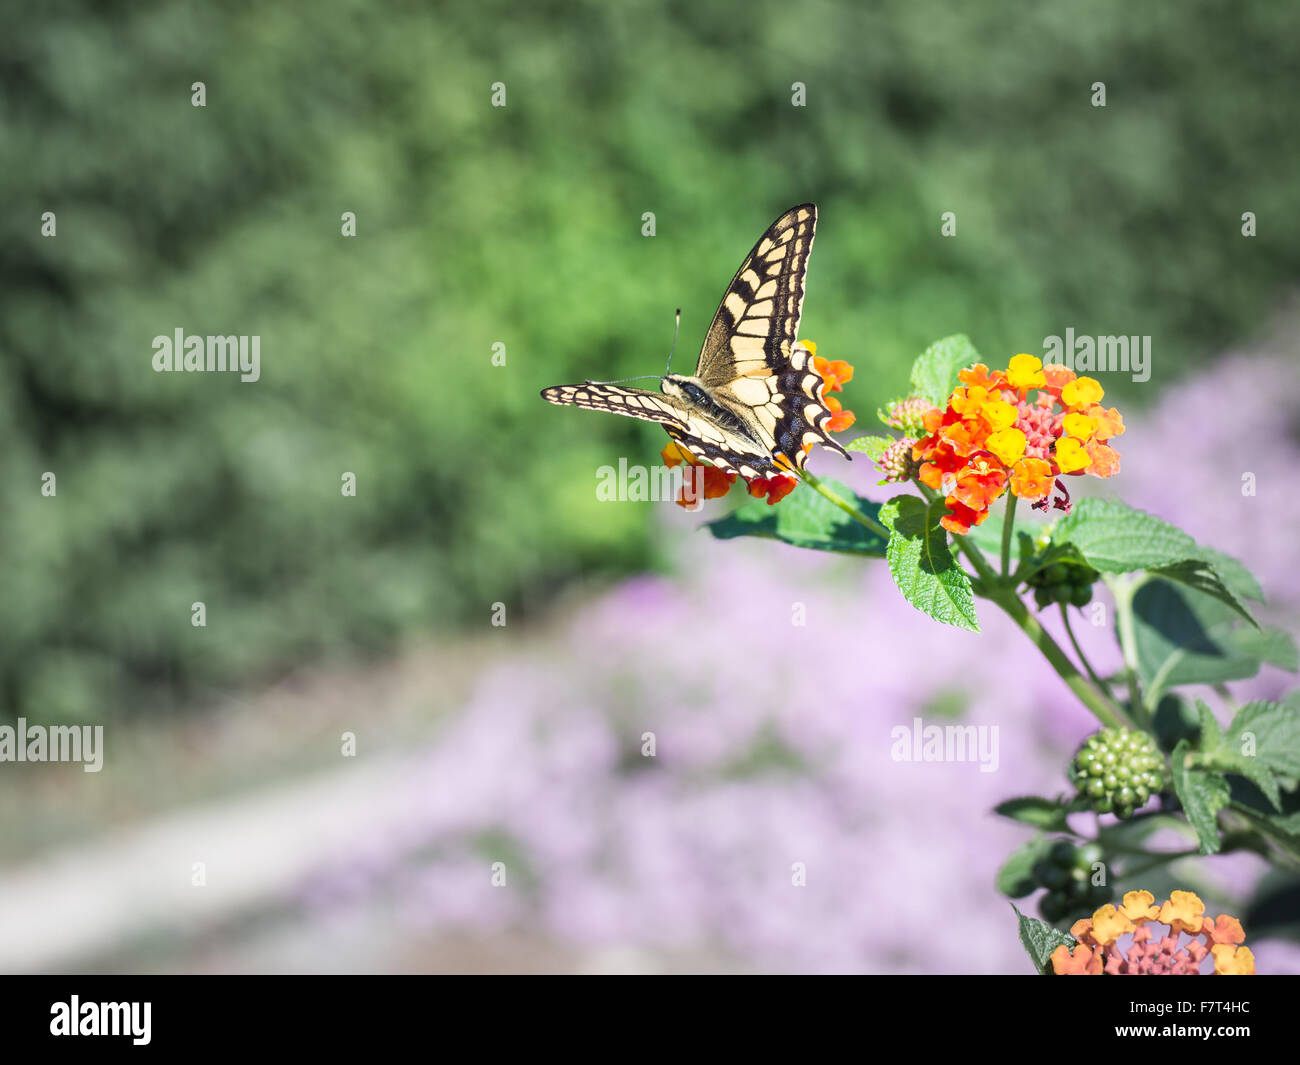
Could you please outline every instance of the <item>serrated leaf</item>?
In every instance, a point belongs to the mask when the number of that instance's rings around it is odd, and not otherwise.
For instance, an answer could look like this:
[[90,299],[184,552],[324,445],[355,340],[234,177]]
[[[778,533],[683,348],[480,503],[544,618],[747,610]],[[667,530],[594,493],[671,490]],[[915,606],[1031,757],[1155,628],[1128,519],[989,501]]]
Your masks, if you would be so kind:
[[1225,761],[1224,768],[1225,772],[1239,774],[1252,782],[1267,798],[1276,811],[1281,811],[1281,792],[1275,776],[1267,766],[1249,757],[1239,757]]
[[1025,916],[1012,902],[1012,907],[1018,917],[1020,941],[1040,974],[1051,973],[1050,956],[1057,947],[1063,945],[1072,950],[1078,941],[1072,936],[1043,921]]
[[[769,505],[762,500],[752,499],[730,514],[707,525],[711,533],[719,539],[754,536],[778,540],[798,547],[839,552],[871,557],[885,557],[885,541],[807,485],[800,485],[795,491],[775,505]],[[821,483],[870,517],[878,519],[880,505],[856,496],[848,487],[833,479],[823,478]]]
[[1252,677],[1264,662],[1295,671],[1298,663],[1295,643],[1283,629],[1255,628],[1243,624],[1238,613],[1219,599],[1185,586],[1158,577],[1146,581],[1134,594],[1132,608],[1138,671],[1151,701],[1161,692],[1176,685],[1199,683],[1213,684]]
[[1220,771],[1204,767],[1191,761],[1195,757],[1187,740],[1179,742],[1171,757],[1171,772],[1173,786],[1191,826],[1196,831],[1202,855],[1217,853],[1221,846],[1216,814],[1229,802],[1230,792],[1228,783]]
[[934,343],[915,360],[911,373],[911,383],[915,394],[941,408],[946,406],[954,387],[958,384],[958,371],[969,367],[981,361],[979,354],[967,336],[960,334],[947,337]]
[[1038,886],[1032,872],[1034,864],[1045,858],[1051,846],[1051,841],[1040,836],[1026,842],[1011,854],[998,871],[995,882],[998,891],[1009,898],[1021,898],[1033,892]]
[[1231,608],[1254,627],[1259,627],[1246,604],[1223,580],[1211,567],[1208,561],[1197,559],[1152,569],[1154,574],[1212,596]]
[[1118,573],[1173,564],[1200,557],[1200,549],[1192,537],[1167,522],[1114,500],[1084,498],[1074,505],[1070,514],[1060,519],[1053,531],[1053,541],[1057,543],[1073,543],[1090,563],[1101,572]]
[[1066,819],[1067,809],[1061,802],[1035,796],[1024,796],[1010,799],[998,804],[994,809],[995,813],[1016,821],[1053,831],[1069,831],[1069,826]]
[[1214,753],[1218,751],[1222,742],[1222,731],[1218,721],[1208,706],[1198,698],[1195,702],[1198,714],[1199,735],[1196,749],[1204,753]]
[[1205,703],[1198,699],[1196,705],[1198,710],[1200,734],[1196,746],[1211,766],[1228,773],[1234,773],[1244,776],[1257,786],[1268,798],[1274,808],[1280,810],[1279,786],[1270,768],[1256,757],[1242,754],[1239,746],[1235,749],[1230,739],[1226,740],[1213,713]]
[[[1255,758],[1287,783],[1300,779],[1300,707],[1286,702],[1280,703],[1258,700],[1245,704],[1233,718],[1225,737],[1224,746],[1243,758]],[[1253,748],[1253,755],[1245,752]]]
[[1241,598],[1260,602],[1264,602],[1264,593],[1256,578],[1240,561],[1224,553],[1212,548],[1202,546],[1201,550],[1228,588]]
[[885,436],[866,435],[860,436],[849,442],[845,450],[852,452],[859,452],[868,455],[874,462],[878,462],[886,449],[895,443],[898,438]]
[[892,578],[906,600],[921,611],[943,623],[978,632],[979,627],[970,580],[949,549],[946,533],[938,523],[945,510],[941,501],[931,504],[912,496],[895,496],[880,509],[880,520],[891,532],[886,553]]
[[1068,515],[1059,521],[1053,531],[1053,543],[1073,543],[1092,566],[1103,573],[1120,573],[1146,569],[1220,599],[1253,625],[1255,621],[1243,599],[1263,597],[1257,582],[1240,562],[1216,550],[1202,547],[1191,536],[1167,522],[1118,501],[1089,498],[1081,500]]

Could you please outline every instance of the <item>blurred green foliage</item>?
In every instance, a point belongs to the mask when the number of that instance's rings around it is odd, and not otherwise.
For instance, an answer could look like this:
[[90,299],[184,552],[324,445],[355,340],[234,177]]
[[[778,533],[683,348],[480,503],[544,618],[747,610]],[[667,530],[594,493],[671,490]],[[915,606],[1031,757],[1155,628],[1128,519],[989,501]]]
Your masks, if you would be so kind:
[[[1259,326],[1300,260],[1288,199],[1300,161],[1293,120],[1298,9],[1277,3],[878,3],[474,3],[437,5],[336,0],[299,4],[145,2],[15,4],[0,42],[3,216],[0,222],[0,462],[6,487],[0,542],[0,688],[11,714],[94,721],[113,711],[194,704],[324,656],[384,650],[406,635],[487,621],[494,600],[536,610],[575,575],[622,572],[654,559],[646,508],[596,506],[594,469],[621,456],[651,462],[664,438],[654,427],[554,409],[536,397],[548,383],[659,371],[680,303],[685,365],[740,257],[779,210],[808,199],[822,208],[802,332],[860,369],[846,402],[864,413],[904,388],[910,359],[933,337],[966,331],[989,356],[1031,350],[1052,332],[1152,334],[1158,383]],[[152,372],[152,338],[180,327],[192,334],[259,334],[263,378]],[[939,236],[941,212],[957,212],[957,238]],[[190,603],[207,603],[208,627],[190,626]],[[357,212],[358,236],[340,236],[341,212]],[[1239,235],[1244,210],[1258,214],[1258,237]],[[57,213],[57,238],[40,236],[42,212]],[[57,497],[38,494],[44,471],[58,474]],[[357,498],[340,495],[342,472],[357,473]],[[505,82],[507,107],[490,107],[490,85]],[[207,107],[191,107],[192,82],[206,82]],[[1106,82],[1107,107],[1090,106],[1094,81]],[[807,107],[790,106],[793,82],[806,83]],[[657,237],[640,236],[644,211],[656,213]],[[507,366],[491,365],[493,343],[506,344]]]

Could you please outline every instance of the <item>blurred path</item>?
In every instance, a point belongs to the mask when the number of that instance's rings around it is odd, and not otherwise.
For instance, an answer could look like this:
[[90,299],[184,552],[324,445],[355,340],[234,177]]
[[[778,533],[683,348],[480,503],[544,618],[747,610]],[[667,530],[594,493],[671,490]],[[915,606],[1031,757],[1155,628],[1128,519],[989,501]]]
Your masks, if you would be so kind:
[[[420,756],[375,756],[262,793],[201,806],[133,828],[111,831],[97,842],[65,847],[0,873],[0,971],[21,972],[64,969],[138,938],[192,934],[270,899],[283,898],[320,860],[337,853],[350,841],[380,830],[412,809],[411,789],[419,779]],[[194,862],[205,862],[206,886],[192,885]]]

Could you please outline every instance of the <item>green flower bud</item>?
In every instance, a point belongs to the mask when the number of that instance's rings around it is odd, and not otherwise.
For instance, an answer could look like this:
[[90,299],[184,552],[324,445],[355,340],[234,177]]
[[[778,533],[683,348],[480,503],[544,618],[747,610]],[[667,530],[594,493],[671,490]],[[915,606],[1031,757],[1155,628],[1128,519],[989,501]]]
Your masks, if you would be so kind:
[[1063,895],[1056,892],[1047,892],[1039,902],[1039,912],[1041,917],[1050,923],[1054,923],[1063,919],[1072,909],[1068,899]]
[[1124,820],[1165,788],[1164,761],[1151,735],[1137,731],[1107,728],[1089,736],[1077,751],[1069,771],[1072,782],[1097,813],[1113,812]]

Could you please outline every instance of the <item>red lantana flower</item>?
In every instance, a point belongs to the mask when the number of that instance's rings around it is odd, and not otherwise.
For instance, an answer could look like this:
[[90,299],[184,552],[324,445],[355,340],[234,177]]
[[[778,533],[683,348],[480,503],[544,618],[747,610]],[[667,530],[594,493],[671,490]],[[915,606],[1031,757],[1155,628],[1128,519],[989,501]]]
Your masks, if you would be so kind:
[[698,508],[703,499],[717,498],[726,495],[737,479],[737,475],[698,460],[691,452],[674,441],[670,441],[660,452],[666,467],[673,468],[685,462],[690,467],[689,474],[683,478],[682,488],[676,503],[679,507],[690,509]]
[[1114,476],[1119,470],[1119,456],[1107,442],[1125,431],[1118,410],[1100,406],[1104,391],[1098,382],[1060,366],[1044,366],[1036,356],[1021,354],[1012,357],[1006,370],[991,371],[981,363],[959,374],[962,385],[954,390],[945,409],[932,408],[921,418],[926,436],[913,445],[913,458],[921,463],[919,480],[931,488],[944,493],[948,511],[941,524],[953,533],[964,534],[985,520],[994,501],[1007,491],[1032,503],[1036,509],[1047,509],[1054,486],[1058,493],[1050,504],[1068,513],[1069,494],[1060,478],[1066,475]]

